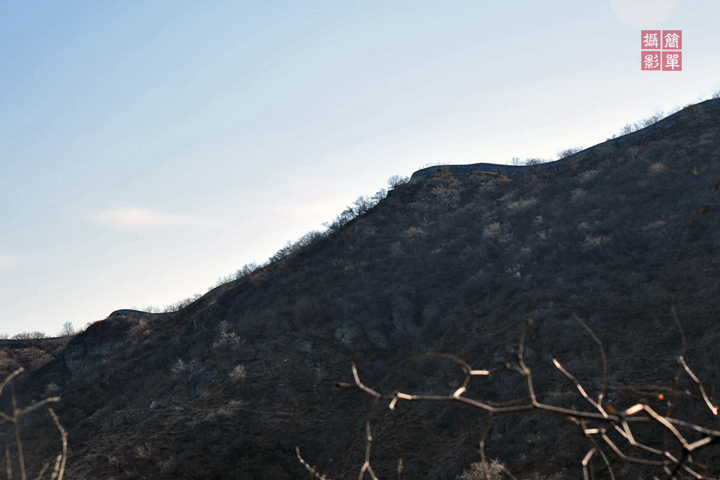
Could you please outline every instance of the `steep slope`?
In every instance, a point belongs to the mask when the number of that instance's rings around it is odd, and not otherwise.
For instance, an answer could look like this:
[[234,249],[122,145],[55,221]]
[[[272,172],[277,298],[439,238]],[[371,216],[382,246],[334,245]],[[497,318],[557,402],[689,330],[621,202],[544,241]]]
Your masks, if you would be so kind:
[[[56,410],[71,433],[69,471],[73,478],[200,478],[291,479],[307,475],[295,456],[295,445],[330,478],[356,478],[366,452],[362,424],[371,402],[359,392],[334,388],[335,381],[351,381],[350,362],[356,360],[362,379],[384,391],[451,392],[459,374],[438,360],[427,359],[393,368],[409,357],[428,351],[450,352],[480,368],[496,366],[512,360],[523,320],[534,319],[529,335],[529,360],[539,391],[565,391],[572,385],[547,360],[555,356],[592,390],[602,377],[596,343],[570,318],[574,313],[585,319],[608,347],[611,386],[669,383],[681,343],[669,309],[673,298],[688,335],[693,368],[706,382],[720,375],[718,228],[713,196],[720,174],[720,100],[713,100],[689,108],[670,126],[650,132],[631,142],[601,145],[558,168],[523,175],[483,172],[461,175],[442,172],[398,187],[376,206],[332,235],[317,238],[271,265],[218,288],[176,314],[147,318],[120,315],[97,323],[73,339],[59,356],[23,379],[19,389],[28,403],[54,384],[64,399]],[[408,405],[380,414],[375,427],[374,470],[383,478],[394,474],[399,456],[403,458],[404,478],[453,478],[478,457],[475,448],[484,428],[484,415],[458,406]],[[559,419],[507,417],[496,425],[489,451],[516,472],[556,472],[567,468],[567,478],[579,478],[579,463],[587,449],[574,424]],[[522,378],[505,373],[472,384],[468,396],[502,402],[526,395]],[[49,436],[53,426],[41,417],[29,418],[25,430]],[[39,456],[50,451],[49,441],[28,439],[28,449]],[[627,407],[634,393],[619,388],[614,402]],[[557,399],[558,405],[580,405],[573,397]],[[707,204],[698,215],[686,215]],[[688,406],[686,415],[699,415]]]

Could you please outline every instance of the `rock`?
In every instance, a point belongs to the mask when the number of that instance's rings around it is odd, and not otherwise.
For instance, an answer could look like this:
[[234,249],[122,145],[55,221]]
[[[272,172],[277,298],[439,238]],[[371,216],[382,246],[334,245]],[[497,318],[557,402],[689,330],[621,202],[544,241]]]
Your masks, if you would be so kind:
[[305,365],[309,368],[316,368],[321,366],[321,364],[320,360],[314,357],[310,356],[306,357],[304,361]]
[[152,401],[149,407],[150,412],[151,411],[163,408],[165,408],[170,405],[170,404],[172,400],[171,398],[166,398],[160,402],[154,401]]
[[93,366],[101,363],[114,344],[111,342],[103,342],[89,347],[83,343],[68,346],[64,357],[65,364],[73,376],[77,376],[85,372]]
[[188,378],[188,392],[194,396],[198,396],[212,386],[222,383],[223,379],[213,370],[209,369],[206,367],[202,367],[191,374]]
[[311,351],[314,345],[312,341],[307,340],[301,342],[295,346],[295,350],[299,353],[306,353]]
[[367,333],[369,339],[374,346],[380,349],[386,349],[388,346],[387,338],[383,333],[376,329],[374,329]]
[[342,326],[335,331],[334,335],[335,339],[341,342],[345,347],[349,348],[353,347],[356,339],[361,335],[362,331],[359,327],[355,326],[352,321],[347,321],[342,324]]

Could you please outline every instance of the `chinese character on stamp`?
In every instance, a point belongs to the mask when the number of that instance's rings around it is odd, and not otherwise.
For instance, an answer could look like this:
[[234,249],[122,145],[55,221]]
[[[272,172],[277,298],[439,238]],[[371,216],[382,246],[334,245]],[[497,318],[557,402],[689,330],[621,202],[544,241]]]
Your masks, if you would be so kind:
[[642,49],[660,49],[660,42],[661,30],[641,30],[642,42]]
[[682,71],[682,52],[673,52],[663,51],[662,54],[663,59],[662,66],[663,71]]
[[662,33],[663,43],[662,50],[682,50],[682,30],[663,30]]
[[660,63],[660,52],[656,51],[642,51],[642,63],[641,70],[661,70]]
[[641,70],[672,71],[682,71],[682,30],[641,30]]

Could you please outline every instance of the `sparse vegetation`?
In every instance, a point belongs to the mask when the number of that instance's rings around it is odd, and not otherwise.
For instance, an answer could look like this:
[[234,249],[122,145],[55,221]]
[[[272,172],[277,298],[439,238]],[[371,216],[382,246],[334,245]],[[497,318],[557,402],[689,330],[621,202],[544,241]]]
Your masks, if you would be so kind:
[[637,122],[631,124],[627,124],[621,129],[620,134],[625,135],[636,131],[656,123],[667,116],[661,111]]
[[[371,197],[362,196],[353,202],[353,205],[348,207],[336,217],[333,221],[323,223],[323,226],[327,228],[327,233],[332,233],[337,231],[354,219],[366,213],[379,202],[387,197],[387,190],[383,188]],[[409,177],[402,177],[397,175],[393,175],[388,179],[387,184],[391,190],[405,184],[409,181]],[[318,232],[318,237],[325,235]]]
[[397,175],[393,175],[387,180],[387,184],[390,189],[394,189],[400,186],[405,184],[409,182],[409,177],[405,177]]
[[558,152],[557,156],[558,160],[562,159],[566,157],[570,156],[583,150],[583,147],[579,146],[575,146],[577,147],[572,147]]
[[62,329],[58,334],[58,336],[71,336],[75,334],[76,332],[72,322],[69,321],[64,323]]
[[534,165],[553,161],[551,159],[533,158],[527,158],[524,160],[522,160],[518,157],[513,157],[510,162],[511,165],[523,166]]
[[164,313],[173,313],[178,312],[187,306],[198,300],[201,296],[200,294],[196,294],[193,296],[179,301],[173,304],[167,305],[163,310]]
[[[473,376],[460,398],[485,400],[493,409],[517,405],[528,394],[526,377],[511,368],[522,350],[540,404],[567,410],[574,419],[592,411],[573,381],[551,362],[554,357],[596,403],[623,412],[643,401],[656,412],[691,424],[711,426],[715,419],[690,375],[681,374],[675,386],[661,383],[678,375],[674,358],[682,347],[670,313],[673,298],[688,338],[687,367],[704,382],[711,405],[718,404],[714,385],[720,377],[720,295],[715,187],[720,143],[719,110],[684,115],[671,129],[656,132],[631,145],[596,151],[556,170],[528,169],[521,176],[494,172],[458,176],[446,173],[398,185],[373,207],[353,204],[353,218],[334,231],[325,231],[296,247],[290,244],[263,266],[250,265],[204,296],[169,314],[114,316],[71,338],[36,341],[0,352],[3,368],[32,363],[34,371],[22,381],[23,405],[61,392],[64,399],[57,412],[73,438],[69,475],[88,478],[301,478],[306,472],[295,456],[298,445],[307,464],[320,465],[329,478],[357,478],[367,447],[360,413],[367,407],[364,397],[333,387],[335,381],[354,382],[346,365],[357,358],[357,377],[389,401],[397,392],[446,397],[464,386],[466,375],[446,357],[418,356],[427,352],[450,352],[494,374]],[[477,443],[485,434],[487,410],[471,410],[464,401],[420,402],[398,397],[394,410],[377,407],[372,423],[372,467],[379,478],[418,478],[449,480],[478,473]],[[613,422],[585,423],[587,437],[577,437],[582,428],[560,416],[495,414],[486,436],[485,455],[521,479],[583,478],[581,462],[595,438],[608,458],[611,451],[598,431]],[[662,432],[646,443],[653,429],[630,422],[636,441],[663,452]],[[573,317],[576,312],[607,348],[607,382],[596,342]],[[602,477],[607,466],[597,451],[588,462],[588,474]],[[517,325],[531,318],[525,347],[519,349]],[[604,432],[624,454],[629,454],[618,430]],[[668,478],[660,466],[640,478]],[[676,391],[672,416],[667,411],[667,400]],[[703,463],[708,459],[696,451],[691,461]],[[43,447],[40,441],[28,444],[28,450]],[[689,445],[702,437],[686,435]],[[546,395],[571,390],[575,395]],[[611,464],[618,474],[623,461]],[[606,383],[604,402],[597,400]]]
[[13,336],[13,339],[20,340],[41,339],[47,337],[46,332],[34,331],[32,332],[22,332],[17,334]]

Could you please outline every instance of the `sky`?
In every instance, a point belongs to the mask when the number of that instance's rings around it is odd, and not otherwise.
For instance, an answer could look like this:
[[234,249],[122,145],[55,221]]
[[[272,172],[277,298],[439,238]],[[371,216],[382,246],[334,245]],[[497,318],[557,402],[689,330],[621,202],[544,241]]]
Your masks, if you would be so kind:
[[[79,328],[122,308],[162,307],[210,288],[249,262],[263,263],[281,247],[329,221],[361,195],[374,195],[392,175],[408,176],[428,164],[509,163],[513,157],[554,159],[563,148],[600,144],[630,122],[708,98],[720,88],[720,0],[450,1],[135,1],[123,0],[50,2],[2,0],[0,8],[0,333],[42,331],[55,336],[67,321]],[[682,72],[640,71],[642,29],[683,30]]]

